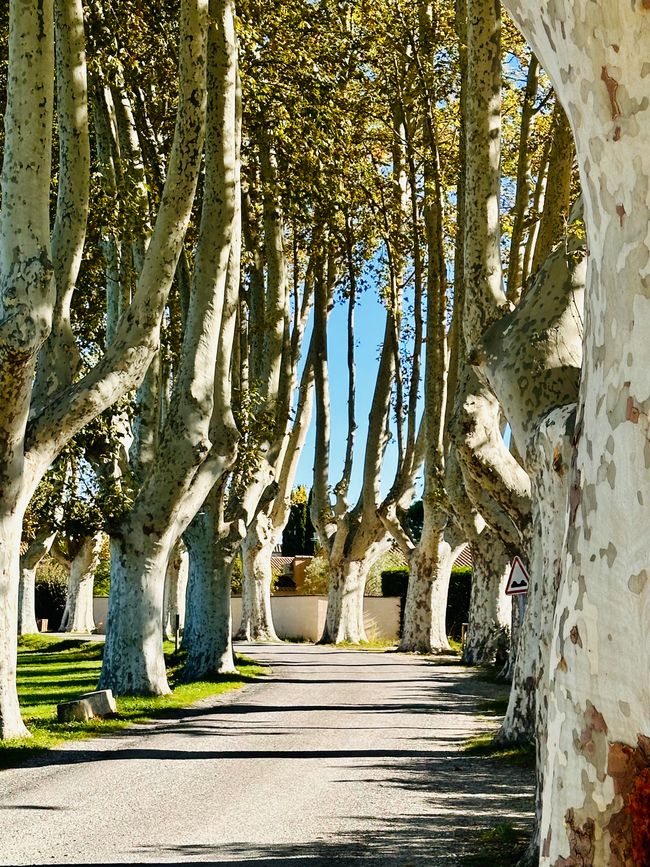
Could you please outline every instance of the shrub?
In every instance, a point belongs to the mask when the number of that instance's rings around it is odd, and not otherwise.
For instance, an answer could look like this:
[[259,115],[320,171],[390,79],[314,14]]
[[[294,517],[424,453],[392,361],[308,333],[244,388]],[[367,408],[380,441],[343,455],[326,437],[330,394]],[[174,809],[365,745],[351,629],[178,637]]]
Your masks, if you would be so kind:
[[303,585],[300,591],[301,595],[327,595],[329,590],[330,578],[330,574],[329,563],[327,557],[322,552],[317,554],[307,566],[305,572],[305,577]]
[[[448,599],[446,617],[446,626],[448,635],[453,638],[460,639],[462,631],[462,624],[468,620],[471,589],[472,572],[470,567],[454,567],[452,571]],[[382,596],[399,596],[401,600],[400,623],[400,635],[402,627],[404,607],[407,593],[409,574],[408,570],[404,568],[385,569],[381,574]]]
[[93,595],[100,597],[108,597],[110,586],[110,548],[108,536],[106,536],[102,545],[99,562],[94,574],[93,583]]
[[68,573],[66,569],[48,554],[37,568],[35,594],[35,607],[37,619],[48,619],[48,629],[55,630],[59,627],[65,607],[68,581]]
[[449,590],[446,618],[447,635],[460,640],[462,632],[462,624],[468,621],[471,590],[472,572],[471,567],[453,567]]

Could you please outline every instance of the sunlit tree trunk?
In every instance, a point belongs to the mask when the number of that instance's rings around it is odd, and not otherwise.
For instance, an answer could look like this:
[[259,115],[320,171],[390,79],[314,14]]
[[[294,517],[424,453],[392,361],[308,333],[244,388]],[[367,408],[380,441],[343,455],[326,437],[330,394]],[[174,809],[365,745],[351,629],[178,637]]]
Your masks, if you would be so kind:
[[[158,345],[158,329],[191,209],[198,172],[197,147],[200,143],[203,118],[201,94],[205,52],[200,50],[199,21],[206,11],[201,0],[185,0],[181,14],[183,33],[187,36],[181,52],[181,98],[165,197],[161,201],[154,234],[128,318],[122,317],[109,350],[87,374],[70,386],[76,362],[67,345],[70,302],[83,249],[88,208],[89,151],[83,9],[79,0],[56,0],[57,108],[60,149],[57,210],[50,256],[49,221],[53,63],[53,13],[51,1],[30,9],[15,2],[10,3],[10,54],[0,224],[0,348],[2,392],[12,410],[4,414],[0,428],[0,652],[0,738],[24,735],[15,693],[16,615],[21,524],[26,505],[54,458],[83,426],[138,385]],[[59,347],[48,344],[44,350],[53,363],[41,365],[36,383],[36,356],[50,333],[61,337]]]
[[238,271],[238,234],[235,230],[238,205],[236,191],[236,104],[237,54],[233,7],[225,0],[211,5],[212,17],[208,42],[208,95],[206,133],[206,175],[200,228],[181,361],[155,462],[150,467],[130,513],[112,541],[111,582],[106,643],[100,685],[117,693],[134,692],[157,695],[168,691],[162,648],[164,578],[173,547],[217,480],[228,469],[234,458],[237,437],[222,383],[216,383],[216,374],[224,369],[217,362],[231,356],[231,342],[222,338],[231,329],[232,313],[225,301],[229,264]]
[[640,59],[650,44],[650,16],[645,3],[616,4],[580,1],[558,5],[514,0],[506,3],[552,79],[573,130],[583,186],[589,254],[586,301],[584,359],[575,433],[577,452],[571,480],[566,559],[557,602],[550,665],[552,689],[549,699],[549,750],[545,783],[541,844],[543,865],[593,864],[628,865],[647,860],[647,850],[632,856],[635,823],[625,809],[626,797],[648,764],[647,679],[638,675],[648,668],[643,612],[650,590],[647,579],[647,548],[641,528],[646,527],[650,487],[647,452],[648,291],[647,282],[649,197],[648,126],[643,120],[648,98]]
[[242,584],[242,620],[238,635],[241,640],[270,641],[277,641],[278,637],[274,628],[271,610],[271,587],[272,581],[271,558],[278,537],[272,531],[267,516],[259,515],[243,540],[241,550],[243,571],[245,578]]
[[196,680],[220,673],[235,672],[231,638],[231,576],[239,540],[230,539],[218,526],[219,492],[213,492],[188,528],[184,536],[189,555],[189,566],[186,614],[183,645],[187,652],[183,675],[186,680]]
[[482,665],[494,662],[495,658],[507,651],[509,644],[511,609],[510,599],[505,595],[505,587],[510,568],[510,557],[502,541],[486,526],[481,533],[477,534],[470,543],[472,558],[472,582],[466,641],[463,650],[463,662],[470,665]]
[[59,631],[89,633],[95,629],[93,606],[93,593],[94,573],[98,564],[103,541],[103,534],[98,533],[82,539],[69,563],[69,573],[66,604]]
[[18,600],[18,635],[30,634],[38,632],[35,607],[35,596],[36,574],[38,565],[50,550],[56,537],[56,532],[48,528],[43,530],[29,546],[26,552],[20,556],[20,582]]

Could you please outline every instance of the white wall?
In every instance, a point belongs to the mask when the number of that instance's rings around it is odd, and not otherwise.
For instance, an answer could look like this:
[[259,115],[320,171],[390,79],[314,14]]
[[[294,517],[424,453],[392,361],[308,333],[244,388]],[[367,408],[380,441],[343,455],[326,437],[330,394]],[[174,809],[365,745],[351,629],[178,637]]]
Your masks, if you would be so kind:
[[[274,623],[278,636],[285,639],[297,638],[318,641],[324,629],[327,606],[327,596],[303,596],[287,595],[272,597],[272,611]],[[364,601],[364,619],[367,635],[370,640],[397,640],[399,629],[399,597],[366,597]],[[103,632],[107,619],[108,599],[103,597],[94,597],[94,618],[99,632]],[[232,597],[232,612],[233,634],[237,631],[241,618],[241,598]]]

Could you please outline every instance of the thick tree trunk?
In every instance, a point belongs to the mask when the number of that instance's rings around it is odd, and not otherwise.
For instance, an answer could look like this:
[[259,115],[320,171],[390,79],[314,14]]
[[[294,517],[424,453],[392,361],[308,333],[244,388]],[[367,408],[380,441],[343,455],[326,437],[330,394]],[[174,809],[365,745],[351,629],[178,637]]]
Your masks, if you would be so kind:
[[111,538],[111,580],[105,649],[99,689],[111,689],[115,695],[133,694],[156,695],[169,693],[162,643],[162,627],[163,577],[166,571],[171,549],[170,541],[154,532],[142,533],[139,527],[129,528],[123,535]]
[[319,643],[324,644],[328,643],[337,644],[342,642],[359,643],[367,640],[364,624],[364,613],[363,609],[364,593],[367,575],[371,565],[363,560],[350,560],[344,559],[335,564],[331,564],[331,572],[326,621],[323,633]]
[[15,682],[17,650],[17,605],[19,584],[21,527],[26,504],[25,485],[31,481],[31,468],[25,465],[23,449],[38,352],[50,332],[56,291],[51,257],[49,215],[54,67],[53,6],[51,0],[36,4],[9,3],[8,71],[0,219],[0,391],[4,403],[0,417],[0,738],[22,737],[28,734],[21,720]]
[[174,639],[176,623],[177,616],[180,630],[184,629],[186,603],[185,603],[188,575],[188,555],[186,549],[178,542],[174,547],[166,570],[163,603],[163,634],[166,639]]
[[84,539],[70,565],[66,604],[59,630],[67,632],[91,633],[95,627],[93,608],[93,586],[94,572],[97,566],[104,536],[100,532],[95,535]]
[[217,674],[235,672],[231,638],[231,582],[232,568],[239,544],[226,539],[220,539],[210,512],[206,509],[194,518],[184,537],[189,552],[189,567],[186,616],[183,643],[187,657],[182,677],[187,680],[197,680]]
[[[646,799],[643,788],[649,762],[648,683],[645,674],[649,668],[646,615],[650,595],[646,533],[650,495],[647,370],[650,364],[648,285],[648,245],[650,154],[647,114],[647,85],[642,61],[650,43],[650,14],[646,3],[615,4],[582,0],[560,4],[541,4],[527,0],[508,0],[517,24],[534,46],[558,93],[573,129],[582,180],[589,251],[583,371],[575,432],[577,452],[571,480],[565,566],[558,595],[550,667],[553,688],[549,698],[549,751],[544,791],[541,864],[545,867],[583,863],[619,867],[647,861],[649,853],[642,837],[648,817],[644,806],[639,815],[625,809],[632,791]],[[631,853],[636,834],[637,853]]]
[[111,585],[108,634],[100,683],[117,691],[155,693],[168,691],[162,649],[162,609],[165,575],[173,546],[217,481],[232,466],[238,436],[231,410],[229,372],[232,344],[230,328],[234,321],[230,285],[239,285],[238,180],[237,143],[237,44],[234,26],[234,10],[230,0],[217,0],[211,5],[208,56],[205,173],[201,218],[181,360],[156,460],[148,471],[116,543],[115,594]]
[[250,641],[279,641],[273,624],[271,608],[271,589],[272,579],[271,560],[275,539],[257,529],[258,521],[255,521],[243,542],[241,548],[243,571],[242,598],[242,619],[237,635],[238,639]]
[[494,532],[487,527],[471,542],[472,560],[472,583],[467,635],[463,653],[463,662],[469,665],[480,665],[493,663],[498,655],[507,650],[510,632],[511,608],[510,601],[505,594],[505,586],[509,572],[510,560],[504,545]]
[[405,606],[402,636],[398,650],[402,652],[412,652],[442,654],[451,652],[446,629],[446,610],[452,567],[459,550],[453,547],[445,537],[444,529],[433,526],[425,531],[419,544],[412,554],[410,561],[410,575]]

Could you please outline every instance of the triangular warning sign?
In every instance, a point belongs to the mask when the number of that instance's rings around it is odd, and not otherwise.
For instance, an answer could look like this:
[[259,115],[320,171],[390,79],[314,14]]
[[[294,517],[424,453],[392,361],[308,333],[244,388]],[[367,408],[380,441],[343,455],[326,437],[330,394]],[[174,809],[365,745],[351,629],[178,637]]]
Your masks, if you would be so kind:
[[517,595],[527,593],[529,588],[529,575],[521,559],[516,555],[512,564],[510,573],[505,591],[507,595]]

